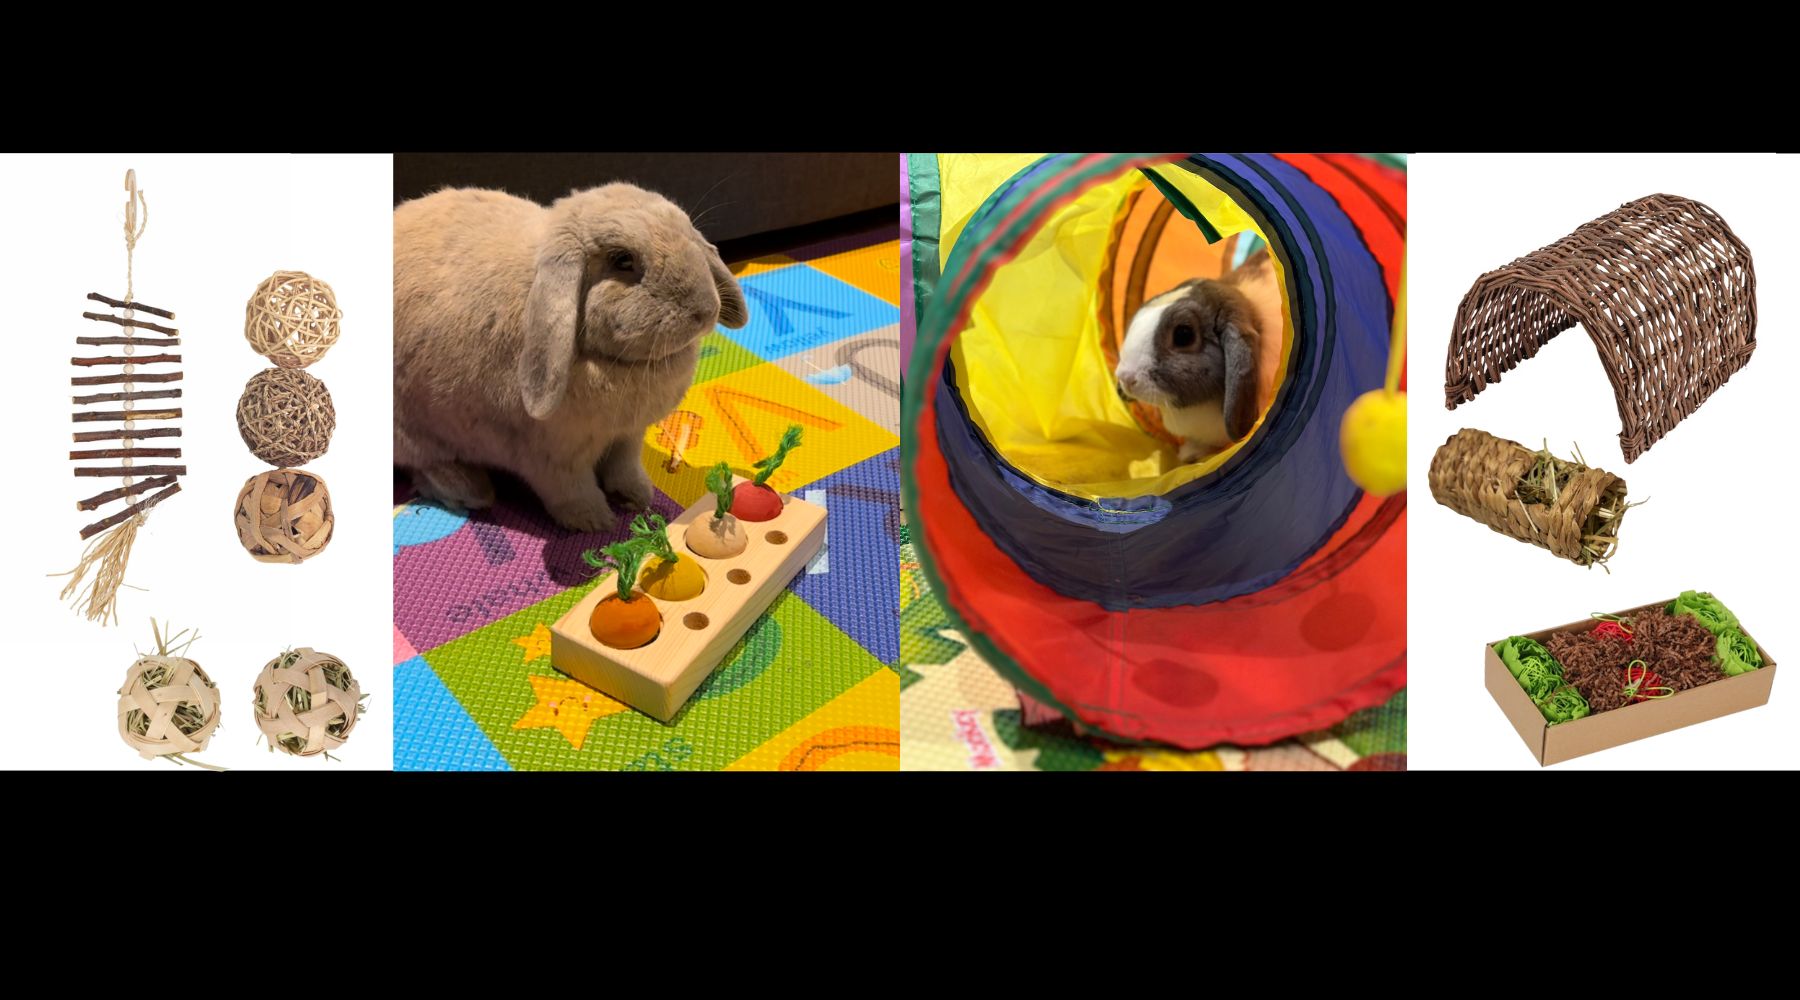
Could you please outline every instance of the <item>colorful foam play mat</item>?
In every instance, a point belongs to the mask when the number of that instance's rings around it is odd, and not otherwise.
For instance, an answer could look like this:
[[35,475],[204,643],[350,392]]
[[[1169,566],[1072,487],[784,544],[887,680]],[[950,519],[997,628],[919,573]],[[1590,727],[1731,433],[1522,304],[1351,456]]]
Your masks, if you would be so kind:
[[695,381],[676,411],[646,433],[643,458],[658,489],[654,510],[671,519],[703,496],[707,468],[723,459],[740,471],[773,450],[789,425],[802,426],[806,442],[785,461],[785,491],[829,511],[825,547],[768,608],[669,724],[660,722],[552,669],[550,627],[596,584],[582,553],[627,537],[626,524],[607,534],[574,534],[556,527],[527,488],[502,477],[497,506],[465,517],[416,501],[402,479],[394,519],[396,770],[892,770],[900,766],[898,580],[899,255],[892,229],[734,265],[752,314],[743,330],[717,330],[704,340]]

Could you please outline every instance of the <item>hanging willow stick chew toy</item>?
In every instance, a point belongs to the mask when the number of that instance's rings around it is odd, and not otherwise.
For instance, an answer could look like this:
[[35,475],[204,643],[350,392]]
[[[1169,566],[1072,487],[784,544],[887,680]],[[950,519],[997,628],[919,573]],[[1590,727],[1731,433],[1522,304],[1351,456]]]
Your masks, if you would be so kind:
[[1536,451],[1475,429],[1462,429],[1435,453],[1429,472],[1429,485],[1437,502],[1512,537],[1544,548],[1581,566],[1603,565],[1616,551],[1619,526],[1627,509],[1625,481],[1610,473],[1552,455],[1546,447]]
[[123,429],[74,432],[75,443],[116,440],[121,446],[70,451],[70,460],[119,459],[118,466],[84,466],[73,469],[76,477],[120,478],[123,486],[76,501],[77,510],[92,511],[115,501],[129,501],[126,507],[81,528],[80,537],[89,542],[75,568],[63,574],[70,578],[60,596],[76,605],[90,621],[117,623],[116,601],[135,537],[149,509],[181,490],[177,477],[187,473],[184,465],[136,466],[136,458],[181,458],[180,447],[139,448],[132,442],[149,438],[181,436],[179,427],[138,428],[137,422],[178,420],[183,411],[175,406],[137,410],[139,400],[180,398],[180,389],[136,391],[136,383],[164,383],[182,380],[182,372],[142,373],[137,367],[148,364],[180,364],[182,355],[170,353],[136,355],[138,345],[159,351],[179,344],[178,329],[136,317],[141,312],[173,321],[174,312],[133,301],[133,267],[135,246],[147,227],[147,201],[136,183],[135,171],[128,171],[124,182],[128,196],[124,220],[127,267],[125,296],[117,300],[94,291],[86,297],[125,314],[82,312],[85,319],[119,326],[119,336],[77,336],[77,345],[121,347],[120,353],[70,359],[75,368],[121,367],[121,373],[71,377],[73,386],[120,385],[123,390],[73,396],[73,404],[119,403],[122,409],[74,411],[74,423],[122,423]]

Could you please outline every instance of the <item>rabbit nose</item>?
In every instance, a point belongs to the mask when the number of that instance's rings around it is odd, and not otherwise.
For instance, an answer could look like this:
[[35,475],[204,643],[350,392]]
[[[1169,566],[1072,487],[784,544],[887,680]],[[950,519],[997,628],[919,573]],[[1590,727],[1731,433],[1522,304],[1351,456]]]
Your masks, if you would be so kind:
[[1120,372],[1116,384],[1119,395],[1128,401],[1132,399],[1139,388],[1140,376],[1134,372]]

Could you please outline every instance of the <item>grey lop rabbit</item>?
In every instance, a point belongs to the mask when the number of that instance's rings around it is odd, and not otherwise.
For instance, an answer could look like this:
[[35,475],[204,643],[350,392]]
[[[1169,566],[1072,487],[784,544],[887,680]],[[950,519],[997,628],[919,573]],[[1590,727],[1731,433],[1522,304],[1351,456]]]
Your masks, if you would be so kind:
[[644,430],[673,411],[693,378],[700,339],[717,325],[740,329],[749,318],[742,292],[717,253],[676,204],[636,186],[616,183],[570,194],[548,207],[498,191],[450,188],[397,206],[394,235],[395,463],[410,469],[422,495],[461,509],[483,508],[495,499],[487,468],[510,470],[529,484],[557,523],[577,531],[605,531],[617,523],[609,502],[640,509],[652,501],[652,485],[640,459]]

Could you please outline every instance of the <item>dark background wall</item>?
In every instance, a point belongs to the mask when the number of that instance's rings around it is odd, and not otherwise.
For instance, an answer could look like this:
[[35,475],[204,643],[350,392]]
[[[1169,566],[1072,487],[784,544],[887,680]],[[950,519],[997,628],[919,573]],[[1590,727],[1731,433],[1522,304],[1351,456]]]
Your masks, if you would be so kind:
[[899,189],[897,154],[875,153],[399,153],[394,158],[395,204],[447,186],[491,187],[547,204],[573,190],[621,179],[661,193],[700,218],[699,229],[715,243],[851,217],[867,222],[885,212],[897,222]]

